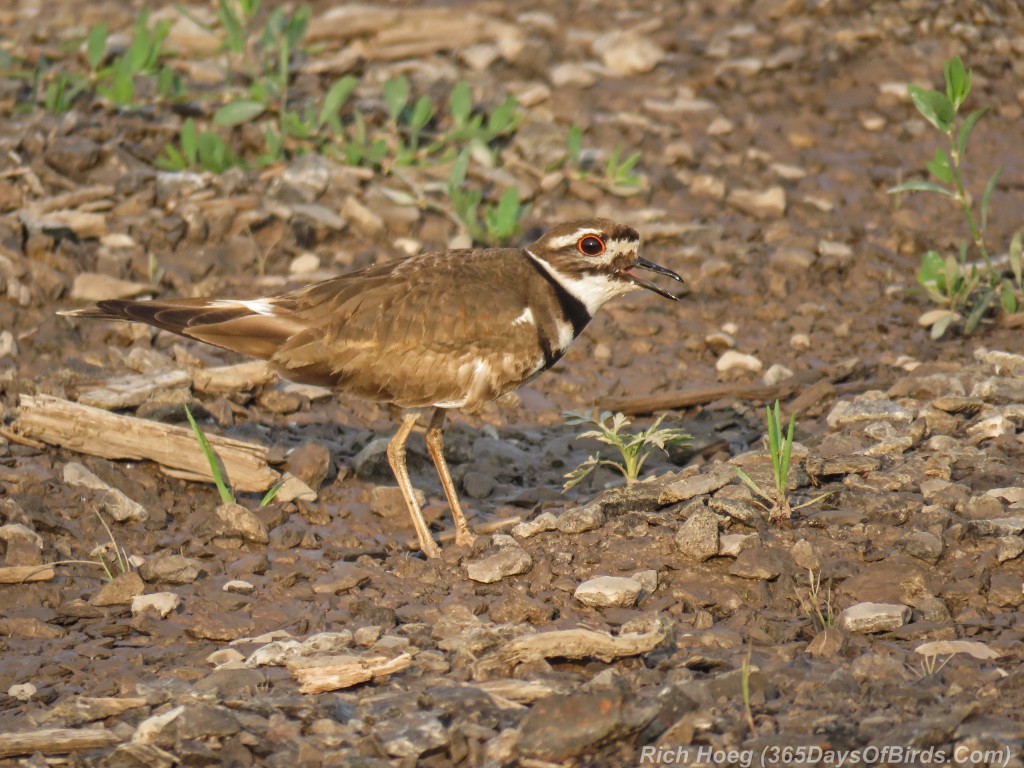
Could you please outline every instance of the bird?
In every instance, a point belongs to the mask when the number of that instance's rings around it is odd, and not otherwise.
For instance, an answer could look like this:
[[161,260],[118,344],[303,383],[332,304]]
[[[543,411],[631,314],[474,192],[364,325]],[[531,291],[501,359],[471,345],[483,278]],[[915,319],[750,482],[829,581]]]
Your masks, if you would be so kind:
[[403,417],[387,448],[387,458],[412,520],[422,553],[432,559],[441,553],[422,515],[406,463],[406,442],[425,409],[433,408],[425,434],[426,444],[454,520],[456,546],[470,546],[476,538],[461,507],[443,452],[443,430],[448,410],[472,412],[552,368],[608,299],[643,288],[673,301],[681,297],[637,275],[642,270],[683,282],[677,273],[639,256],[640,235],[634,228],[602,217],[555,224],[526,248],[493,247],[426,252],[373,265],[297,289],[259,298],[179,298],[152,300],[102,300],[90,306],[59,313],[71,317],[140,322],[189,338],[265,360],[285,379],[323,386],[402,409]]

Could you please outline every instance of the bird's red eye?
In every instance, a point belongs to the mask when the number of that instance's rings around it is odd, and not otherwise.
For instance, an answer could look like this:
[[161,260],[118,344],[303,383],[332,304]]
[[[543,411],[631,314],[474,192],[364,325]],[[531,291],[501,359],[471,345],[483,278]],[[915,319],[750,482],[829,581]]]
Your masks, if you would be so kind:
[[577,245],[579,251],[584,254],[590,256],[597,256],[605,252],[605,243],[598,237],[592,235],[581,238]]

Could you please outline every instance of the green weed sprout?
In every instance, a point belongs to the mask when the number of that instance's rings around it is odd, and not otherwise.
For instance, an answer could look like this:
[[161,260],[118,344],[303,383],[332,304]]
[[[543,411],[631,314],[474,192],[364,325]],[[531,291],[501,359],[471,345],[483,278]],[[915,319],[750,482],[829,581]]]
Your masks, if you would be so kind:
[[631,422],[623,413],[603,412],[595,418],[590,410],[582,413],[569,412],[562,414],[568,425],[591,425],[597,428],[578,434],[579,439],[593,438],[618,450],[621,460],[602,458],[599,453],[593,455],[567,474],[563,490],[568,490],[579,483],[599,466],[603,465],[611,467],[623,475],[628,485],[636,482],[644,463],[656,447],[667,453],[667,447],[687,444],[691,437],[681,429],[660,428],[666,414],[659,415],[649,428],[636,433],[623,431]]
[[[223,504],[236,504],[236,498],[225,480],[217,455],[191,413],[190,409],[186,405],[185,412],[195,437],[209,465],[211,474]],[[262,498],[259,507],[268,506],[280,490],[283,484],[279,482],[273,485]]]
[[952,324],[966,314],[963,329],[965,335],[972,333],[988,310],[997,303],[1008,315],[1019,311],[1024,300],[1024,283],[1021,265],[1021,232],[1014,233],[1009,249],[1010,278],[1005,278],[993,262],[985,239],[991,198],[1003,168],[997,168],[985,185],[977,211],[964,178],[963,163],[972,131],[990,109],[984,106],[961,118],[960,111],[971,90],[971,74],[958,56],[947,61],[943,68],[945,92],[925,90],[915,85],[908,85],[908,90],[916,108],[925,120],[946,138],[946,148],[938,147],[926,167],[933,180],[913,180],[899,184],[888,190],[890,194],[921,191],[948,197],[959,209],[966,223],[971,244],[981,257],[983,268],[967,263],[968,243],[961,243],[957,256],[940,254],[932,249],[923,255],[916,279],[923,291],[932,301],[945,307],[945,312],[929,313],[932,339],[939,339]]
[[774,407],[766,406],[766,421],[769,453],[772,461],[774,488],[768,491],[764,490],[741,468],[735,467],[737,474],[743,483],[768,504],[760,506],[769,511],[770,517],[774,521],[791,518],[793,512],[813,504],[830,495],[826,493],[795,507],[791,505],[787,489],[791,460],[791,455],[795,425],[795,416],[791,415],[787,428],[784,434],[779,401],[776,400]]

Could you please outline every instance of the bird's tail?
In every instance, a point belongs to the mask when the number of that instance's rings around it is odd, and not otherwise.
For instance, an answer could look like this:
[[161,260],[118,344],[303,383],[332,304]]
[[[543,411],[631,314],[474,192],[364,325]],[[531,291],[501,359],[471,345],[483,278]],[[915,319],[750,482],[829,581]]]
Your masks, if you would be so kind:
[[140,322],[190,338],[262,359],[269,359],[289,337],[305,329],[291,313],[282,312],[271,299],[242,300],[222,299],[174,299],[153,301],[105,300],[81,309],[58,312],[70,317],[118,320]]

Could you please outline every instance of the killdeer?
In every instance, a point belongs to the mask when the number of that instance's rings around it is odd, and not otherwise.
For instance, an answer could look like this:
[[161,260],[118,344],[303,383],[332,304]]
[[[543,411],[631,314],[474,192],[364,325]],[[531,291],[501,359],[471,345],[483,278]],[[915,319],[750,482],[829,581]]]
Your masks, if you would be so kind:
[[406,443],[423,408],[434,408],[426,433],[426,444],[452,512],[459,546],[476,539],[463,513],[443,454],[442,431],[448,409],[474,410],[516,388],[555,364],[607,299],[642,287],[674,301],[680,297],[638,277],[635,270],[645,270],[683,281],[675,272],[638,257],[639,235],[634,229],[607,219],[588,219],[556,225],[527,248],[490,248],[429,253],[376,265],[279,295],[252,299],[203,298],[142,301],[108,300],[63,315],[142,322],[187,337],[269,361],[283,377],[300,382],[321,385],[408,410],[387,449],[388,460],[412,518],[422,551],[430,558],[441,554],[420,511],[406,464]]

